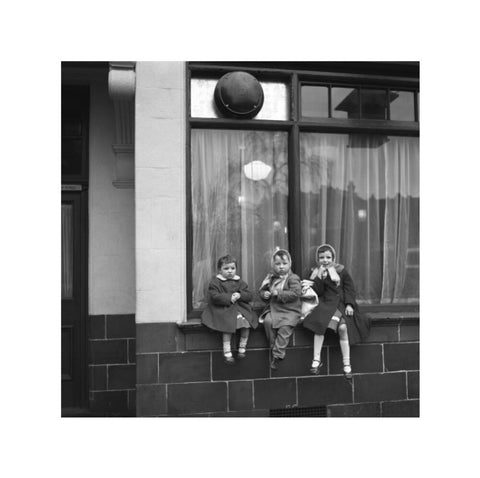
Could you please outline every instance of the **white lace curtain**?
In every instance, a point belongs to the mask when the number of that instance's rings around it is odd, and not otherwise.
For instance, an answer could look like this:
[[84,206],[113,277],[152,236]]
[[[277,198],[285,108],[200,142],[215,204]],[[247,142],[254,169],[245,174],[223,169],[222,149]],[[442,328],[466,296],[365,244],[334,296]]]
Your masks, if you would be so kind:
[[[197,308],[205,305],[205,288],[216,269],[217,258],[229,253],[239,259],[237,272],[249,285],[252,291],[256,290],[270,267],[270,256],[275,247],[288,248],[287,211],[288,185],[287,154],[287,134],[282,132],[237,131],[216,130],[193,130],[191,138],[192,218],[193,237],[192,278],[193,307]],[[264,179],[248,179],[244,166],[250,171],[254,168],[264,169],[268,174]]]
[[301,159],[302,252],[305,265],[313,262],[312,252],[317,245],[326,242],[330,243],[336,248],[338,261],[348,268],[355,281],[360,302],[369,303],[394,303],[417,302],[419,298],[419,149],[418,138],[375,135],[348,135],[305,133],[300,137]]
[[[359,301],[365,303],[396,303],[419,302],[419,138],[376,135],[301,133],[300,140],[301,179],[301,242],[302,258],[305,265],[313,263],[312,253],[318,244],[328,242],[336,248],[339,261],[349,269],[356,283]],[[197,308],[205,306],[205,287],[215,271],[217,259],[228,252],[239,260],[239,273],[254,291],[270,268],[270,256],[275,247],[288,248],[287,200],[288,196],[287,134],[280,132],[213,130],[192,130],[191,146],[193,254],[192,261],[193,306]],[[271,168],[266,178],[253,180],[247,177],[244,165],[251,166],[253,161],[260,161]]]

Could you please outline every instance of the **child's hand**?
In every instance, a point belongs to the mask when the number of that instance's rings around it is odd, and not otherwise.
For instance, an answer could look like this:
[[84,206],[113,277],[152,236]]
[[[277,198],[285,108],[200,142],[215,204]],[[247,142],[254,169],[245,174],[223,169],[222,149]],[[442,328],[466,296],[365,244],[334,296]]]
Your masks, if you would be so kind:
[[270,298],[271,294],[269,291],[263,291],[261,295],[263,296],[261,297],[267,300]]
[[274,289],[276,290],[273,290],[272,295],[273,296],[278,296],[279,293],[278,290]]
[[240,293],[236,292],[234,293],[233,293],[231,298],[231,302],[234,303],[241,297]]
[[354,312],[354,310],[352,306],[351,305],[347,305],[345,308],[345,314],[348,316],[353,316]]

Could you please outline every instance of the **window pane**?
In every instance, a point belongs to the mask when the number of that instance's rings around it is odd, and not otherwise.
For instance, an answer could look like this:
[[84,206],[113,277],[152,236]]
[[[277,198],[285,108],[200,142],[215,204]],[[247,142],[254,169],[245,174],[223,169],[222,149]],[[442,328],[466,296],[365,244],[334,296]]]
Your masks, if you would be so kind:
[[66,204],[62,204],[61,209],[61,298],[71,298],[73,289],[73,237],[72,214],[72,205]]
[[304,117],[329,117],[328,106],[328,87],[310,86],[303,86],[301,89],[301,115]]
[[304,263],[313,266],[313,253],[317,245],[327,242],[335,246],[338,261],[346,266],[355,281],[359,302],[369,304],[419,302],[419,145],[418,138],[360,134],[351,135],[308,133],[302,133],[300,139],[301,171],[302,251]]
[[337,118],[359,118],[359,110],[358,89],[333,87],[331,90],[332,92],[332,117]]
[[378,119],[383,120],[387,118],[386,95],[386,90],[375,90],[363,89],[361,92],[361,102],[362,106],[361,111],[361,117],[364,119]]
[[[253,119],[286,120],[290,119],[289,110],[289,90],[286,84],[275,82],[266,82],[262,81],[261,84],[264,94],[264,103],[261,110]],[[197,118],[218,118],[222,116],[217,109],[214,100],[214,92],[218,79],[213,79],[193,78],[191,81],[191,116]]]
[[414,92],[396,91],[390,91],[390,119],[392,120],[411,121],[415,121],[414,102]]
[[247,283],[252,291],[258,290],[261,282],[270,269],[270,257],[275,247],[288,248],[287,211],[288,185],[287,154],[287,133],[278,132],[205,130],[192,130],[191,145],[192,214],[193,244],[192,264],[193,304],[195,309],[206,305],[205,288],[215,272],[217,259],[228,252],[238,259],[238,273]]

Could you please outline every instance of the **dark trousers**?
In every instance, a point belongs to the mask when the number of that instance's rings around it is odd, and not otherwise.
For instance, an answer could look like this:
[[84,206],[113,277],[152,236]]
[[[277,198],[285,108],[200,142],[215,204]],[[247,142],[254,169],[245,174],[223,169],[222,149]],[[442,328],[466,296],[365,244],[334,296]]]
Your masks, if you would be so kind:
[[291,336],[294,330],[293,326],[284,325],[278,328],[272,328],[272,318],[269,312],[264,319],[264,327],[267,338],[272,349],[272,354],[274,358],[283,359],[285,356],[287,347]]

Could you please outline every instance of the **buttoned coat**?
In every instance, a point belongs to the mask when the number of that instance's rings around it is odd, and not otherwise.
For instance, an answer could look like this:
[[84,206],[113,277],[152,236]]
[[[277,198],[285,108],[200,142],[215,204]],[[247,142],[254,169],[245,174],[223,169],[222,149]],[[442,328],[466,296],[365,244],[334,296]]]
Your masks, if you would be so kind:
[[[248,290],[248,286],[238,275],[231,279],[226,279],[218,275],[211,279],[207,290],[208,304],[204,310],[201,317],[202,323],[211,329],[225,333],[232,333],[236,331],[237,316],[240,314],[244,316],[252,328],[256,328],[258,324],[258,318],[250,304],[254,295]],[[240,292],[240,297],[236,303],[232,304],[231,299],[233,293]]]
[[[269,300],[262,299],[267,304],[261,315],[261,318],[269,312],[271,313],[273,328],[278,328],[284,325],[292,326],[296,326],[300,320],[302,307],[300,298],[301,294],[301,282],[299,276],[289,271],[286,279],[281,290],[279,291],[278,296],[270,296]],[[260,292],[268,290],[272,287],[272,282],[279,278],[274,274],[270,274],[269,281],[265,280],[259,291]]]
[[[337,264],[335,269],[341,279],[338,285],[331,279],[329,274],[324,280],[317,276],[313,281],[313,290],[317,293],[319,300],[318,306],[307,316],[303,322],[303,326],[317,334],[324,335],[331,319],[337,310],[342,314],[347,326],[348,336],[350,344],[354,344],[365,340],[368,335],[370,328],[370,321],[360,313],[358,305],[356,302],[356,292],[352,278],[346,270],[343,265]],[[354,316],[345,316],[345,308],[348,304],[352,306],[354,312]]]

